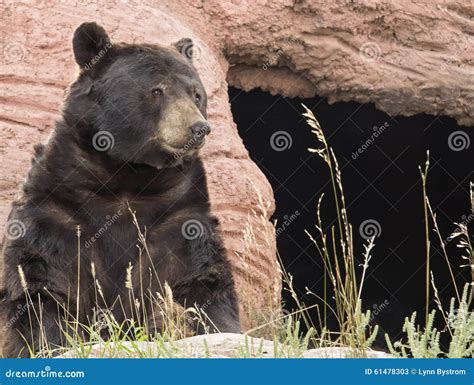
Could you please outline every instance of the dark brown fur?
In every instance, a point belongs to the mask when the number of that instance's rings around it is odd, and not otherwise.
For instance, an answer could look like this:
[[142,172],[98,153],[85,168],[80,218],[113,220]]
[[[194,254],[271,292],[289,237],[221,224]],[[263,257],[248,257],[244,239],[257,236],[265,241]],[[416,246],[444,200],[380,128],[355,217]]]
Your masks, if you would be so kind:
[[[79,27],[74,37],[74,53],[82,70],[78,80],[70,88],[61,119],[47,144],[36,148],[34,159],[20,198],[14,202],[9,221],[21,221],[25,230],[21,237],[5,237],[2,258],[1,282],[2,296],[0,314],[3,327],[1,343],[2,354],[7,357],[28,356],[24,339],[35,352],[39,350],[40,330],[37,320],[30,325],[28,312],[34,317],[33,305],[28,307],[18,271],[19,265],[25,275],[29,293],[39,315],[38,302],[41,302],[42,323],[51,346],[64,344],[60,327],[63,323],[62,314],[58,314],[58,304],[64,306],[75,317],[79,287],[79,321],[85,324],[90,323],[99,308],[110,307],[119,323],[132,316],[129,307],[129,291],[125,286],[127,266],[133,264],[132,279],[135,296],[140,297],[140,273],[143,279],[145,297],[154,296],[165,282],[169,283],[176,301],[180,306],[203,305],[216,330],[239,332],[238,307],[229,265],[217,229],[217,220],[210,215],[205,173],[195,145],[203,138],[193,138],[188,127],[174,127],[176,140],[188,140],[192,144],[175,154],[154,139],[168,107],[177,100],[190,100],[197,105],[197,114],[206,117],[206,98],[204,89],[192,64],[176,50],[150,45],[112,45],[102,28],[92,22]],[[116,143],[107,151],[97,151],[92,144],[94,134],[100,131],[111,132]],[[96,302],[91,263],[95,265],[96,274],[107,303]],[[134,224],[131,211],[135,213],[140,229],[146,236],[147,250],[139,256],[138,230]],[[186,235],[184,226],[187,221],[196,225],[200,236]],[[166,85],[165,93],[155,100],[150,89],[157,85]],[[92,67],[87,63],[101,51],[106,52]],[[78,238],[80,245],[80,277],[78,281]],[[147,312],[151,311],[151,301],[146,302]],[[102,232],[108,220],[114,222]]]

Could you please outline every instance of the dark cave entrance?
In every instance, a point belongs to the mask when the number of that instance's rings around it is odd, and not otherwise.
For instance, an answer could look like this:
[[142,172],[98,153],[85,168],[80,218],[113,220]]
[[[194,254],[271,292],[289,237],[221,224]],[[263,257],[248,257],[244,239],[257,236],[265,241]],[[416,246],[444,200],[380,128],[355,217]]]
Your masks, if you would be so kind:
[[[404,317],[417,310],[419,321],[423,320],[425,297],[425,244],[422,187],[418,166],[425,163],[427,151],[430,150],[430,169],[428,179],[428,194],[444,239],[456,229],[454,222],[468,223],[473,219],[469,194],[469,183],[472,179],[472,149],[458,149],[469,145],[472,128],[459,126],[449,117],[420,114],[412,117],[391,117],[375,108],[373,104],[343,102],[329,105],[326,98],[294,99],[277,96],[258,90],[247,92],[231,87],[229,93],[233,115],[243,141],[253,160],[268,178],[274,190],[276,209],[273,218],[280,224],[287,220],[290,224],[277,232],[277,244],[285,269],[294,276],[295,287],[307,306],[317,302],[314,297],[305,295],[306,287],[319,294],[323,292],[323,265],[321,257],[303,229],[317,235],[314,227],[317,201],[321,194],[326,194],[322,209],[323,222],[327,227],[335,221],[335,211],[331,204],[333,196],[328,171],[320,157],[307,151],[307,147],[317,147],[317,142],[302,116],[302,102],[313,111],[337,157],[342,175],[349,218],[353,227],[355,251],[358,264],[362,264],[363,239],[358,229],[366,220],[380,227],[362,294],[364,308],[378,310],[372,321],[382,327],[376,345],[383,346],[383,332],[387,332],[393,339],[399,339]],[[449,308],[449,300],[455,293],[439,241],[434,240],[431,244],[431,266],[444,308]],[[445,244],[459,289],[470,279],[469,268],[459,266],[465,263],[454,241]],[[285,305],[290,311],[294,304],[289,296],[283,291]],[[335,320],[328,319],[329,328]],[[430,308],[437,308],[433,300]]]

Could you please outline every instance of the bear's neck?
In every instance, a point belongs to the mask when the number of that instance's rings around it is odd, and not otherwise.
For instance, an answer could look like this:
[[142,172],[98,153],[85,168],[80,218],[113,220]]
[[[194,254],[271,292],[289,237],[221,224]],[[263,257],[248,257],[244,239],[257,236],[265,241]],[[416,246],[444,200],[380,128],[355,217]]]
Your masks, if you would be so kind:
[[30,191],[36,191],[40,199],[51,195],[68,197],[79,201],[89,199],[108,197],[119,199],[145,199],[157,196],[167,196],[192,194],[192,190],[207,191],[202,163],[199,158],[188,160],[181,165],[174,167],[164,168],[159,170],[150,166],[135,164],[113,160],[104,152],[99,152],[89,146],[72,130],[67,130],[59,125],[49,141],[33,160],[31,170],[25,186]]

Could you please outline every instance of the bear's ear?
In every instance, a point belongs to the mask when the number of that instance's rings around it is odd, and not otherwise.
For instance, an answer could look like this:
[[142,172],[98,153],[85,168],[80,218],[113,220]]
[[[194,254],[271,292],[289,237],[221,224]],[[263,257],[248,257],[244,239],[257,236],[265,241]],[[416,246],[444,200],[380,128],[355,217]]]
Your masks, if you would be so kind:
[[107,50],[111,47],[110,39],[104,29],[94,22],[88,22],[80,25],[75,31],[73,39],[73,49],[76,61],[81,68],[87,68],[93,64],[93,59],[97,57],[99,58],[104,55]]
[[195,55],[195,49],[193,41],[189,38],[183,38],[174,44],[175,48],[184,56],[191,62],[192,62],[192,60]]

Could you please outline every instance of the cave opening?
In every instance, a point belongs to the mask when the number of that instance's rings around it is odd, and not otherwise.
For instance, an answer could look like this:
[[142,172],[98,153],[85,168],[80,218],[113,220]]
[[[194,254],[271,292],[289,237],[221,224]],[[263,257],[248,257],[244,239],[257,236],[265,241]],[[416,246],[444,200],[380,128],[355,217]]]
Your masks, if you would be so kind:
[[[329,144],[333,148],[341,170],[348,216],[353,229],[355,255],[360,277],[364,239],[375,231],[376,239],[362,293],[363,308],[373,310],[372,322],[381,328],[375,346],[385,348],[383,333],[388,333],[392,340],[400,338],[404,318],[416,310],[422,323],[425,306],[425,231],[422,187],[419,166],[424,167],[429,149],[430,166],[427,191],[433,209],[436,213],[439,227],[459,290],[470,280],[469,267],[459,267],[467,263],[462,258],[462,250],[447,238],[456,228],[455,223],[464,223],[471,227],[472,214],[469,191],[472,178],[472,153],[469,148],[472,128],[459,126],[453,118],[421,114],[410,117],[389,116],[368,103],[342,102],[331,104],[323,96],[304,99],[275,96],[257,89],[247,92],[231,87],[229,93],[234,120],[250,156],[266,176],[273,188],[276,205],[272,220],[276,222],[277,247],[284,267],[294,278],[294,286],[301,300],[308,306],[322,302],[307,293],[306,287],[321,296],[323,292],[323,259],[304,230],[316,237],[316,207],[319,197],[324,193],[321,215],[326,230],[336,223],[336,219],[330,175],[322,159],[317,154],[308,152],[308,147],[319,148],[318,142],[302,115],[302,103],[312,110],[321,125]],[[431,243],[430,264],[441,300],[445,309],[449,308],[449,301],[455,292],[443,252],[430,223]],[[282,292],[285,309],[292,310],[296,305],[287,291]],[[327,321],[329,328],[336,326],[334,316],[329,313]],[[443,328],[442,318],[438,313],[438,327]],[[436,308],[431,290],[431,309]]]

